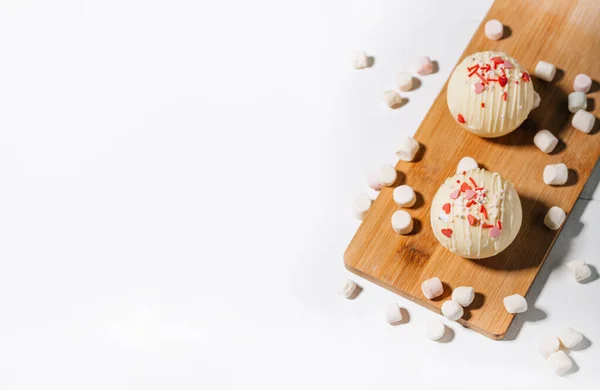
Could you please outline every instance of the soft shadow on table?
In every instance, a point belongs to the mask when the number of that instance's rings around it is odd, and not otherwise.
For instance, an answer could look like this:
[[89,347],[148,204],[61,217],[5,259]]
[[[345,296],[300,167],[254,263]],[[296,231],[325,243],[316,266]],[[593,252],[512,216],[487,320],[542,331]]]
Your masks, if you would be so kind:
[[571,351],[567,349],[568,350],[564,350],[564,351],[570,359],[572,363],[572,367],[566,372],[562,375],[564,376],[567,376],[575,373],[579,371],[579,367],[576,362],[571,355]]
[[570,349],[573,351],[582,351],[588,348],[592,345],[592,343],[584,334],[581,342]]
[[455,337],[455,333],[453,329],[446,325],[444,325],[445,327],[445,332],[443,336],[439,339],[438,338],[437,342],[442,343],[447,343],[451,342],[454,338]]

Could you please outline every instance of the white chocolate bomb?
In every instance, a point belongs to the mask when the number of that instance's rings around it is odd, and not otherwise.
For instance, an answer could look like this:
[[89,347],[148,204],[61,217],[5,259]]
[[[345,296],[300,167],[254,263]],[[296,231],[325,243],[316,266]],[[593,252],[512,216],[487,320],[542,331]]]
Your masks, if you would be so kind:
[[497,173],[493,173],[483,169],[477,169],[455,175],[447,179],[437,192],[432,202],[430,214],[431,224],[434,234],[441,244],[452,252],[466,258],[479,259],[493,256],[501,252],[512,243],[520,229],[522,218],[522,209],[519,197],[511,183],[504,179]]
[[447,99],[449,110],[457,122],[466,129],[479,136],[488,138],[499,137],[509,133],[517,128],[527,117],[534,106],[535,96],[530,76],[519,64],[514,58],[508,56],[504,53],[488,51],[467,56],[455,69],[449,81],[447,91]]

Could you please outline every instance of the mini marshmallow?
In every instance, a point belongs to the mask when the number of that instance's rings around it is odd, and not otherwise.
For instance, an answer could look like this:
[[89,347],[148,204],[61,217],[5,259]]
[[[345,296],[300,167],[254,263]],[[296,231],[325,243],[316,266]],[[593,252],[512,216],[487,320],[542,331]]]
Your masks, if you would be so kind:
[[562,375],[571,369],[572,365],[572,361],[566,354],[564,351],[557,351],[550,355],[547,360],[554,372],[558,375]]
[[355,53],[354,51],[354,56],[353,61],[355,70],[356,69],[363,69],[369,67],[369,60],[367,54],[363,51],[356,51]]
[[547,359],[552,354],[560,349],[560,342],[558,338],[554,336],[542,336],[540,340],[538,350],[541,356]]
[[578,344],[583,340],[583,335],[574,329],[569,327],[560,332],[558,338],[563,346],[566,348],[572,348]]
[[414,138],[410,137],[403,137],[400,143],[395,152],[397,156],[400,160],[407,161],[413,161],[419,149],[419,144]]
[[396,77],[396,84],[399,90],[404,91],[410,91],[413,87],[413,78],[411,74],[404,72],[399,72]]
[[587,75],[583,74],[579,74],[575,77],[573,85],[573,89],[578,92],[588,93],[591,88],[592,84],[592,79]]
[[442,321],[438,319],[435,319],[431,321],[426,325],[426,337],[433,341],[438,340],[444,336],[446,327]]
[[415,67],[416,71],[419,75],[427,75],[432,73],[433,71],[433,64],[429,56],[422,56],[417,58]]
[[513,314],[518,313],[522,313],[526,311],[528,307],[527,302],[524,297],[518,294],[513,294],[515,295],[508,296],[504,298],[503,302],[507,312]]
[[544,219],[544,223],[549,229],[554,230],[558,230],[562,225],[566,218],[566,214],[564,210],[557,206],[552,206],[548,211]]
[[405,185],[401,185],[394,189],[393,194],[393,198],[397,205],[401,207],[407,208],[411,207],[415,204],[416,200],[416,196],[415,192],[411,186]]
[[548,165],[544,168],[543,175],[543,180],[545,184],[552,185],[563,185],[567,182],[568,178],[568,170],[567,166],[563,163],[553,164]]
[[555,76],[556,72],[556,68],[553,64],[543,61],[539,61],[536,66],[534,72],[535,76],[541,79],[549,82],[553,80]]
[[432,299],[439,296],[443,294],[443,286],[439,278],[433,277],[422,282],[421,289],[424,295],[428,299]]
[[546,130],[539,130],[534,137],[534,143],[539,149],[545,153],[551,153],[558,144],[558,138],[551,133],[550,131]]
[[403,99],[398,92],[392,90],[388,90],[384,92],[383,99],[387,106],[391,108],[396,108],[403,104]]
[[355,198],[353,204],[353,212],[356,218],[363,220],[367,212],[371,205],[372,201],[367,194],[362,193]]
[[496,40],[494,41],[501,39],[503,35],[503,26],[501,22],[497,20],[493,19],[486,22],[484,29],[486,37],[490,39],[491,40]]
[[593,128],[595,124],[596,119],[594,115],[584,110],[580,110],[575,113],[572,119],[572,126],[581,131],[585,133],[590,133]]
[[532,109],[538,108],[541,102],[541,98],[540,95],[536,92],[534,90],[534,101]]
[[468,306],[473,302],[475,295],[473,287],[461,286],[454,289],[452,295],[452,299],[464,307]]
[[381,166],[378,171],[378,181],[381,183],[386,186],[390,186],[394,184],[397,178],[397,172],[394,167],[394,166],[387,164],[382,166]]
[[346,298],[349,299],[353,296],[356,291],[358,287],[356,283],[349,279],[347,280],[346,280],[339,293]]
[[478,163],[473,158],[469,157],[463,157],[459,162],[457,166],[456,173],[459,173],[479,168]]
[[396,324],[402,321],[402,314],[400,309],[397,304],[398,303],[393,302],[388,304],[385,309],[385,317],[386,321],[390,324]]
[[568,95],[568,108],[571,113],[575,113],[579,110],[587,110],[587,96],[582,92],[573,92]]
[[412,231],[413,227],[413,221],[411,216],[406,211],[402,210],[398,210],[393,214],[391,219],[392,227],[396,233],[401,234],[408,234]]
[[367,176],[367,185],[372,189],[376,191],[380,191],[384,184],[379,181],[379,173],[376,171],[371,171]]
[[581,282],[585,280],[591,276],[591,270],[589,266],[580,260],[575,260],[566,264],[571,270],[576,281]]
[[441,310],[443,315],[451,321],[455,321],[461,318],[464,314],[464,310],[462,306],[457,302],[453,300],[446,300],[442,305]]

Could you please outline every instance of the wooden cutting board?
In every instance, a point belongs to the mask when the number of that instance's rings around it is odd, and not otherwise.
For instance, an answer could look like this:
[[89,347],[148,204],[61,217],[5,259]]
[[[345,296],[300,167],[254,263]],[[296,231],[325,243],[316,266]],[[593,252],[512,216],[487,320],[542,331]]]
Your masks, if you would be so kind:
[[[503,305],[503,297],[516,293],[526,295],[559,233],[546,228],[542,221],[549,207],[556,205],[570,213],[600,154],[599,120],[591,134],[582,133],[571,126],[572,115],[567,109],[567,96],[571,91],[574,78],[578,73],[585,73],[595,80],[588,102],[588,109],[598,117],[600,113],[599,91],[600,67],[600,2],[596,0],[561,0],[549,1],[527,0],[496,0],[461,57],[485,50],[502,51],[514,57],[532,74],[538,59],[555,64],[560,70],[552,83],[534,79],[534,88],[541,96],[541,104],[515,132],[497,139],[483,139],[469,133],[455,123],[446,105],[446,83],[414,136],[422,146],[420,161],[409,163],[400,161],[396,166],[403,184],[411,185],[419,195],[416,206],[408,210],[415,222],[415,231],[409,236],[399,236],[391,228],[391,216],[398,208],[392,198],[393,188],[383,188],[345,252],[344,258],[346,267],[355,273],[439,313],[441,305],[457,285],[473,286],[477,293],[475,301],[466,311],[461,324],[494,339],[502,339],[515,316],[507,313]],[[495,257],[475,261],[465,259],[453,254],[440,245],[432,233],[429,218],[431,200],[443,181],[454,174],[458,161],[465,156],[471,156],[488,170],[496,171],[514,184],[522,201],[523,221],[520,233],[510,247]],[[567,186],[553,187],[543,184],[542,173],[545,165],[563,162],[571,169]],[[538,129],[548,129],[562,141],[551,155],[544,154],[533,145],[533,137]],[[425,299],[420,290],[421,282],[436,275],[445,285],[445,294],[433,301]],[[484,36],[484,23],[491,19],[499,19],[510,33],[499,41],[491,41]]]

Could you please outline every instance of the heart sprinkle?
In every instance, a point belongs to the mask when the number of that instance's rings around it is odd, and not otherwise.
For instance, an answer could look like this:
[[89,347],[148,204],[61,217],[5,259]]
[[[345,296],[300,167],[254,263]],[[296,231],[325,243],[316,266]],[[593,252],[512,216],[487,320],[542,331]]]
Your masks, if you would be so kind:
[[476,196],[476,192],[470,189],[465,191],[465,195],[466,199],[470,200],[474,197]]
[[453,199],[457,199],[459,196],[459,192],[461,191],[457,190],[455,191],[450,194],[450,198]]
[[445,212],[447,214],[449,214],[451,209],[451,204],[449,203],[447,203],[443,205],[442,208]]
[[499,237],[501,234],[501,230],[494,226],[490,231],[490,237],[494,239],[495,238]]
[[452,230],[450,229],[441,229],[442,234],[449,238],[450,238],[452,234]]
[[472,188],[465,182],[464,181],[460,188],[460,191],[463,192],[467,191],[468,190],[472,190]]
[[457,117],[458,122],[462,124],[466,123],[464,117],[460,114],[458,114]]
[[498,80],[499,83],[501,87],[504,87],[508,82],[508,78],[504,76],[500,76]]
[[476,94],[480,94],[484,89],[484,87],[482,83],[478,82],[473,85],[474,87],[474,91]]
[[478,221],[475,217],[470,214],[468,216],[468,221],[471,226],[475,226],[478,222]]

